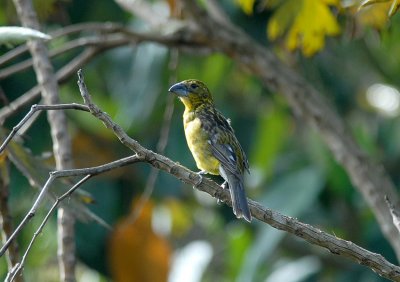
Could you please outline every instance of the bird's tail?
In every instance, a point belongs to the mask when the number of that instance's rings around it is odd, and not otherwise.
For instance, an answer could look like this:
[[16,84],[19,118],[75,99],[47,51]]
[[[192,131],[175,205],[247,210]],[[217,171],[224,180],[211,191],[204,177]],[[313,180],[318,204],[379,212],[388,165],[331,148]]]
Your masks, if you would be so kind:
[[237,218],[244,218],[246,221],[251,222],[251,218],[252,219],[245,192],[243,182],[243,180],[240,176],[240,178],[235,175],[228,173],[227,174],[227,180],[229,187],[232,203],[233,211]]

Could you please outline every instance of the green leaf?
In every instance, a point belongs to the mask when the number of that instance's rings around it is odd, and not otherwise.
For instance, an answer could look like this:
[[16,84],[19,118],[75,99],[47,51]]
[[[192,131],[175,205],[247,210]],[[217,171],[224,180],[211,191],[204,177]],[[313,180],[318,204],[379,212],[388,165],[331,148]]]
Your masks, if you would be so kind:
[[253,13],[253,9],[255,2],[255,0],[236,0],[236,1],[241,8],[247,15],[251,15]]
[[255,139],[256,141],[251,153],[250,158],[252,165],[252,175],[256,181],[251,186],[257,186],[264,182],[266,178],[267,178],[272,174],[275,162],[279,153],[282,149],[290,133],[290,119],[283,105],[276,103],[274,107],[269,110],[266,110],[260,117],[256,131]]

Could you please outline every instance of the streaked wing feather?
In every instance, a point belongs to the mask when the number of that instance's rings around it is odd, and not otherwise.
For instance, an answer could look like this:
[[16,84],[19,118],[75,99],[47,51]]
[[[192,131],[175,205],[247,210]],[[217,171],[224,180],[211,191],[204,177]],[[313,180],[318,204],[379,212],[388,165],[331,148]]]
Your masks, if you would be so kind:
[[[234,132],[230,124],[216,108],[205,108],[199,112],[199,118],[203,120],[202,123],[203,129],[207,131],[211,137],[209,141],[214,156],[219,160],[226,170],[239,177],[243,174],[241,167],[249,171],[249,165],[245,154],[239,143],[236,139]],[[239,149],[241,156],[236,155]],[[238,166],[238,161],[244,163],[239,165]],[[231,144],[227,143],[231,141]]]
[[223,143],[219,143],[218,140],[210,140],[210,143],[212,150],[213,155],[220,161],[222,166],[228,171],[234,175],[241,176],[241,174],[237,166],[237,157],[233,149],[229,144]]

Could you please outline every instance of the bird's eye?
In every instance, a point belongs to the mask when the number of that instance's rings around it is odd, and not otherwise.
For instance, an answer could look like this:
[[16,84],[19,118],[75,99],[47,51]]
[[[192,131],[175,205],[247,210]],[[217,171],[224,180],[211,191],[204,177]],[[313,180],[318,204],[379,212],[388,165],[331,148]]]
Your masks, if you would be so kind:
[[193,89],[195,89],[199,86],[197,84],[193,83],[189,86]]

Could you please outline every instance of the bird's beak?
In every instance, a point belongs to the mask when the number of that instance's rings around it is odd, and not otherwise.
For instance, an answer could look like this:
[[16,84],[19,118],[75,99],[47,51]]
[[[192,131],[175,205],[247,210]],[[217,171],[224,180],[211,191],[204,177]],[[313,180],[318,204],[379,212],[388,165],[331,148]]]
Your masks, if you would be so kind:
[[168,91],[179,96],[182,96],[185,97],[189,95],[187,87],[184,83],[180,82],[171,86]]

